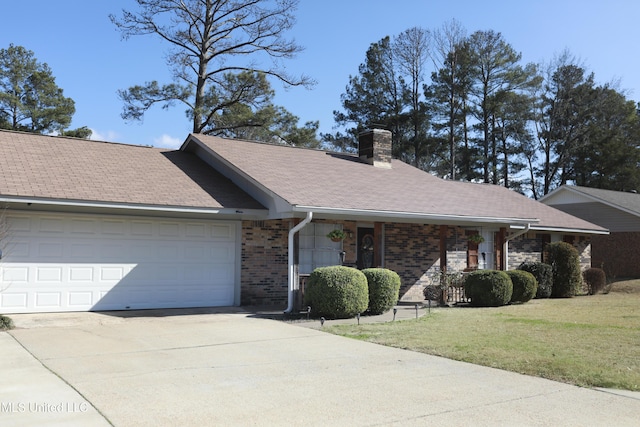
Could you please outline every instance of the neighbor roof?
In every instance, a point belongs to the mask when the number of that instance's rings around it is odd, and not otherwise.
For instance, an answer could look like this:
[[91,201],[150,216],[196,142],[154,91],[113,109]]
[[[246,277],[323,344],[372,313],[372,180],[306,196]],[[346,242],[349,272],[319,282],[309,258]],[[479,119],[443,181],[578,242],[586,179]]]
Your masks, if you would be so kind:
[[442,222],[485,222],[519,224],[532,223],[537,228],[598,232],[607,232],[604,228],[572,216],[500,186],[443,180],[398,160],[393,160],[391,168],[378,168],[361,161],[356,155],[222,138],[197,134],[189,136],[182,149],[189,150],[192,142],[205,147],[223,164],[249,182],[282,199],[291,206],[292,211],[311,211],[327,213],[363,215],[371,214],[407,218],[411,217],[428,222],[430,218]]
[[609,206],[626,211],[636,216],[640,216],[640,195],[636,192],[627,192],[608,190],[579,186],[567,185],[563,185],[541,199],[542,200],[551,200],[561,192],[566,191],[576,194],[590,201],[602,203]]
[[71,138],[48,136],[27,133],[0,131],[0,198],[5,200],[50,201],[77,203],[85,202],[201,209],[265,209],[261,205],[229,180],[211,168],[193,154],[180,151]]

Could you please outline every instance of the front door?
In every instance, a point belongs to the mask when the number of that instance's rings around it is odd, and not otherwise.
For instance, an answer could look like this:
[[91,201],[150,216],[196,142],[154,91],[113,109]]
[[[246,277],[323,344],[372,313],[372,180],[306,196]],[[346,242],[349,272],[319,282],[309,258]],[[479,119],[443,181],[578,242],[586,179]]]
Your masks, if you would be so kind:
[[375,251],[374,253],[374,228],[363,228],[361,227],[357,229],[358,249],[358,256],[357,265],[358,269],[374,268]]

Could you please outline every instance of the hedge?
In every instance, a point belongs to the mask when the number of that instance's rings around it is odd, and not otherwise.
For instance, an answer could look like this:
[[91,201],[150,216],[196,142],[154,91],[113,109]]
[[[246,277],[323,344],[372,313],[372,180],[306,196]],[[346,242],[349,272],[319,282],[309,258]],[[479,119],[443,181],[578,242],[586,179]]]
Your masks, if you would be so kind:
[[307,281],[305,291],[305,304],[311,306],[312,312],[315,316],[324,316],[328,318],[349,318],[366,311],[369,303],[369,296],[367,278],[362,272],[354,268],[342,266],[330,266],[315,269]]
[[471,305],[483,307],[495,307],[505,305],[510,302],[513,292],[513,285],[511,279],[504,271],[492,270],[479,270],[471,273],[467,276],[465,283],[465,293],[471,300]]
[[368,285],[369,299],[367,312],[370,314],[381,314],[390,310],[396,305],[399,297],[399,292],[401,280],[398,274],[391,270],[380,268],[369,268],[361,271],[366,277]]

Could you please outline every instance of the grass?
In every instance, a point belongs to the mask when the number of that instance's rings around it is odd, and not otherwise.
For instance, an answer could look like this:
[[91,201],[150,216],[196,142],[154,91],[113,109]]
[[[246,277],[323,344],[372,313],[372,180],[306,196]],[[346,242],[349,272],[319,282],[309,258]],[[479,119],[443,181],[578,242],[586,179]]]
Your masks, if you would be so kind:
[[491,308],[473,308],[469,307],[432,309],[431,314],[416,320],[378,324],[325,326],[325,331],[357,339],[521,373],[588,387],[602,387],[640,391],[640,280],[614,283],[609,294],[577,297],[569,299],[535,299],[525,304]]

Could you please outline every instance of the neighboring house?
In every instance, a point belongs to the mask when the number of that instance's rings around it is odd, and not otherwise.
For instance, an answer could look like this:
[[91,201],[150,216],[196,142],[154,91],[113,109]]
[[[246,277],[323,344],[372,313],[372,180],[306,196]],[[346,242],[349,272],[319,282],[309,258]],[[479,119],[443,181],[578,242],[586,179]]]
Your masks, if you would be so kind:
[[[240,305],[276,305],[292,311],[300,303],[300,278],[319,266],[341,264],[360,268],[380,266],[395,270],[402,278],[401,299],[422,300],[424,286],[438,281],[440,270],[459,271],[481,268],[512,269],[525,260],[544,260],[543,246],[547,242],[570,239],[581,255],[584,267],[590,264],[590,238],[608,230],[498,186],[441,180],[391,157],[391,137],[388,131],[375,130],[362,133],[359,155],[227,139],[190,134],[179,151],[12,132],[0,132],[0,203],[4,207],[9,229],[0,266],[0,312],[73,311]],[[342,229],[348,237],[335,243],[325,236],[333,229]],[[469,241],[469,235],[482,235],[483,243]]]
[[592,242],[592,266],[604,269],[609,277],[640,278],[640,195],[635,192],[623,192],[576,186],[563,185],[540,199],[541,202],[610,230],[610,234],[594,236]]

